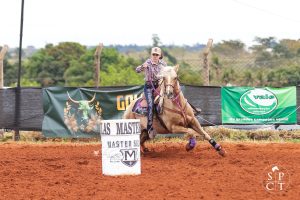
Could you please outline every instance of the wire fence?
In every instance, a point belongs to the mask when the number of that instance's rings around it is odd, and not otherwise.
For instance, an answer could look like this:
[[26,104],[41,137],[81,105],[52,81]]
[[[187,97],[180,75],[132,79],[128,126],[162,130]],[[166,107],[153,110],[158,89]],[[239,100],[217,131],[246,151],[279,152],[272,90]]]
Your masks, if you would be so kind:
[[[300,57],[290,58],[289,59],[285,58],[270,59],[260,60],[254,56],[250,56],[242,58],[228,57],[212,57],[212,55],[209,59],[209,85],[214,86],[271,86],[276,87],[294,85],[300,85]],[[199,57],[198,59],[179,59],[178,63],[184,66],[188,65],[189,69],[189,73],[199,74],[199,78],[202,79],[199,85],[205,85],[203,76],[204,77],[206,70],[203,66],[204,58]]]
[[[42,130],[44,111],[44,107],[43,88],[21,88],[19,91],[18,88],[9,88],[7,89],[0,89],[0,129],[15,129],[16,127],[22,130]],[[191,104],[197,108],[201,108],[201,114],[196,117],[203,126],[211,126],[222,125],[222,115],[221,110],[222,106],[221,101],[221,87],[206,87],[190,86],[186,85],[184,91],[185,96]],[[96,90],[119,91],[122,89],[131,88],[128,86],[122,87],[110,87],[90,88]],[[297,124],[300,124],[300,112],[299,108],[300,104],[300,95],[298,95],[296,100],[297,102],[297,109],[293,112],[297,112]],[[298,85],[297,89],[297,93],[300,94],[300,88]],[[15,102],[19,100],[20,106]]]
[[[183,83],[193,85],[197,85],[201,86],[205,85],[216,86],[267,86],[276,87],[300,85],[300,56],[296,56],[291,58],[278,57],[274,56],[270,57],[263,57],[250,53],[233,56],[229,54],[228,55],[217,53],[212,51],[208,56],[208,68],[204,68],[204,57],[202,52],[186,52],[178,53],[174,56],[180,66],[179,76]],[[47,86],[47,84],[60,83],[60,85],[68,86],[69,79],[73,77],[53,77],[51,73],[45,73],[38,77],[24,77],[25,69],[23,69],[23,73],[21,79],[23,86],[40,86],[38,85],[25,85],[29,82],[43,83],[43,86]],[[17,81],[16,67],[8,69],[4,67],[5,75],[4,82],[6,86],[13,86]],[[206,83],[205,78],[209,73],[209,83]],[[94,67],[90,66],[91,73],[94,73]]]

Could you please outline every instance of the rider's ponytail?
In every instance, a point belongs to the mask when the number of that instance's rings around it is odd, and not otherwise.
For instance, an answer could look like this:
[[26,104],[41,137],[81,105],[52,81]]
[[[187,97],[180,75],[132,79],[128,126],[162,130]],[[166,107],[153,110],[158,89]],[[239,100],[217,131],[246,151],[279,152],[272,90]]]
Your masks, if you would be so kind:
[[161,54],[159,58],[159,59],[163,59],[163,52],[161,50]]

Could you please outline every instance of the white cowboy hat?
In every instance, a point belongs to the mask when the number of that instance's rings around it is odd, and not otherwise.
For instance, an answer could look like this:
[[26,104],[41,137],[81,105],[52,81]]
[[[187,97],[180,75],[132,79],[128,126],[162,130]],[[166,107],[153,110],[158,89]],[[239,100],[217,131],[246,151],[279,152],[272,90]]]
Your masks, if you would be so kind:
[[157,54],[161,55],[161,49],[158,47],[153,47],[151,51],[151,54]]

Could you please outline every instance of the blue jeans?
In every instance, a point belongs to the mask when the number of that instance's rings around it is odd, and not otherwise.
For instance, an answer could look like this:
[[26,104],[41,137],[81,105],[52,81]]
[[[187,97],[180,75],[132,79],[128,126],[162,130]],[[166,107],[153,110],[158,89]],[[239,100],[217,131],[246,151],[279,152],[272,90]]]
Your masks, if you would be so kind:
[[154,92],[153,87],[153,85],[154,86],[155,90],[157,88],[157,84],[152,84],[154,85],[148,83],[145,83],[144,88],[144,92],[148,106],[147,113],[147,131],[148,131],[152,128],[153,122],[153,115],[154,99]]

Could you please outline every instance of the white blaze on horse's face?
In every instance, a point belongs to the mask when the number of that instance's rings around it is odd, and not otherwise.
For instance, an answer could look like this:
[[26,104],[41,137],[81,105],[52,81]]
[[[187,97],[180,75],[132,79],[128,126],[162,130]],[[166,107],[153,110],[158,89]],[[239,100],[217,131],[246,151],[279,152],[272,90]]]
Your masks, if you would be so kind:
[[177,83],[177,78],[176,67],[169,66],[162,68],[161,76],[163,79],[163,81],[165,89],[165,95],[170,99],[174,97],[174,89]]

